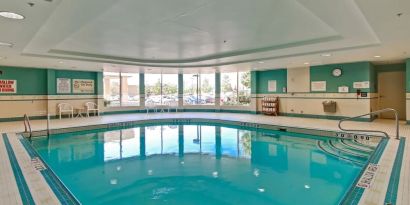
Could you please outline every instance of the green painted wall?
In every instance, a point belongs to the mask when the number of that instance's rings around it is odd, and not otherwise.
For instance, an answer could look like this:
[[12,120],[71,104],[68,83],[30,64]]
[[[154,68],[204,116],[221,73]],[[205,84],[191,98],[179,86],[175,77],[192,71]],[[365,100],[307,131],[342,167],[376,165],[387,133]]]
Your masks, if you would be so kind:
[[[287,87],[287,69],[274,69],[276,70],[262,71],[254,71],[254,76],[251,80],[256,79],[257,84],[254,86],[256,87],[255,92],[257,94],[261,94],[280,93],[284,93],[282,89]],[[275,92],[269,92],[268,89],[268,81],[270,80],[276,80],[277,84],[277,91]]]
[[50,69],[30,68],[14,67],[0,66],[0,71],[3,73],[0,75],[0,79],[17,80],[17,93],[13,94],[6,93],[0,94],[1,95],[56,95],[56,79],[59,78],[84,79],[90,79],[94,80],[95,84],[95,90],[94,94],[103,94],[103,76],[101,72],[74,71],[58,70]]
[[[357,91],[353,87],[353,83],[355,82],[370,81],[370,89],[361,89],[362,91],[367,92],[376,92],[375,78],[375,74],[374,67],[368,62],[358,62],[356,63],[338,64],[315,66],[310,67],[310,81],[326,81],[327,87],[327,93],[338,93],[338,86],[349,86],[349,93],[354,93]],[[334,68],[342,68],[342,75],[339,77],[335,77],[331,74]]]
[[47,70],[45,69],[26,68],[16,67],[0,66],[0,71],[3,73],[0,75],[0,79],[17,80],[17,93],[13,94],[14,93],[0,93],[0,95],[43,95],[47,94]]

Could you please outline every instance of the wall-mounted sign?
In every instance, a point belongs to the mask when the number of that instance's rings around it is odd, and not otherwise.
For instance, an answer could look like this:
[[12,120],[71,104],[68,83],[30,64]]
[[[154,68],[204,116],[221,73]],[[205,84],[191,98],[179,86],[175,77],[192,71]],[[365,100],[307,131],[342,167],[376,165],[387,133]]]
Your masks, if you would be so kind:
[[311,84],[311,91],[326,91],[326,81],[312,81]]
[[277,81],[275,80],[269,80],[268,83],[268,91],[271,92],[276,92],[277,90]]
[[16,93],[17,91],[17,81],[15,80],[10,80],[0,79],[0,93]]
[[362,82],[354,82],[353,84],[353,88],[357,89],[361,89],[370,88],[370,84],[369,81],[364,81]]
[[341,93],[348,93],[349,91],[349,87],[347,86],[339,86],[338,88],[338,92]]
[[57,78],[57,93],[60,94],[64,94],[71,93],[71,79],[67,78]]
[[84,79],[73,79],[73,93],[94,93],[94,80]]

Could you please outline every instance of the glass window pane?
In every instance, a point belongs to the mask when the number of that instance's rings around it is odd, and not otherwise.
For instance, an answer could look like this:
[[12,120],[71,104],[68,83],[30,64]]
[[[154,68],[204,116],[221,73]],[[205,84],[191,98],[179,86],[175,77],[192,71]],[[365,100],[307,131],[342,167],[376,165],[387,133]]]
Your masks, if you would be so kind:
[[120,106],[120,80],[119,73],[109,72],[105,72],[103,73],[104,93],[104,101],[106,106]]
[[186,105],[193,105],[197,104],[198,98],[198,90],[199,92],[198,81],[199,81],[198,74],[184,74],[183,77],[183,82],[184,93],[183,98],[185,106]]
[[238,104],[243,105],[249,105],[251,101],[251,76],[250,72],[239,72],[238,74],[239,79],[237,80],[239,81],[238,86]]
[[237,103],[237,74],[236,72],[234,73],[221,73],[221,104],[224,105],[236,105]]
[[121,106],[139,106],[139,74],[137,73],[121,73],[122,86],[121,93],[122,91],[121,100]]
[[178,98],[178,74],[163,74],[162,77],[162,105],[175,105],[175,102],[177,106]]
[[145,77],[145,102],[146,106],[155,105],[160,105],[161,103],[161,74],[146,74]]
[[199,100],[200,98],[200,104],[210,105],[214,105],[215,103],[215,74],[201,74],[200,77],[200,94]]

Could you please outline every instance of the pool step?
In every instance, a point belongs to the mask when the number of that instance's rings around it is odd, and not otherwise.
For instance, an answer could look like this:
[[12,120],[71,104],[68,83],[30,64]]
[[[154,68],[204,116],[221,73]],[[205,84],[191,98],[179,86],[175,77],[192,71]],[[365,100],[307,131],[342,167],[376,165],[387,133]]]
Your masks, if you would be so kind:
[[358,142],[355,140],[351,140],[341,139],[342,144],[346,145],[347,146],[352,147],[354,149],[359,150],[370,153],[371,152],[372,152],[376,149],[373,147],[367,146],[363,144]]
[[327,140],[328,144],[334,149],[340,152],[346,153],[346,154],[355,156],[356,157],[368,159],[370,155],[370,153],[364,153],[356,149],[357,150],[343,146],[339,141],[333,140]]
[[356,164],[360,165],[364,165],[366,160],[362,159],[364,158],[359,158],[355,156],[349,156],[349,154],[338,151],[330,146],[330,144],[324,141],[317,141],[317,145],[319,149],[332,156],[342,160],[350,162]]

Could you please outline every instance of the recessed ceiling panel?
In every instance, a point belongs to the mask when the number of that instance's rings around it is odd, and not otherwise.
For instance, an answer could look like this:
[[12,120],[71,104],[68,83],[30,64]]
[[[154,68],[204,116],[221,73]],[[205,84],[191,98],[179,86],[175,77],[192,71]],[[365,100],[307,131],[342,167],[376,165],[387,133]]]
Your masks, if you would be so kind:
[[338,34],[318,17],[294,0],[260,0],[256,1],[242,0],[220,0],[216,1],[190,0],[159,0],[141,1],[129,0],[127,1],[118,1],[109,8],[81,27],[53,48],[53,50],[93,54],[97,56],[133,58],[139,60],[147,59],[152,60],[201,60],[212,59],[234,55],[273,50],[279,48],[302,45],[310,42],[337,36]]

